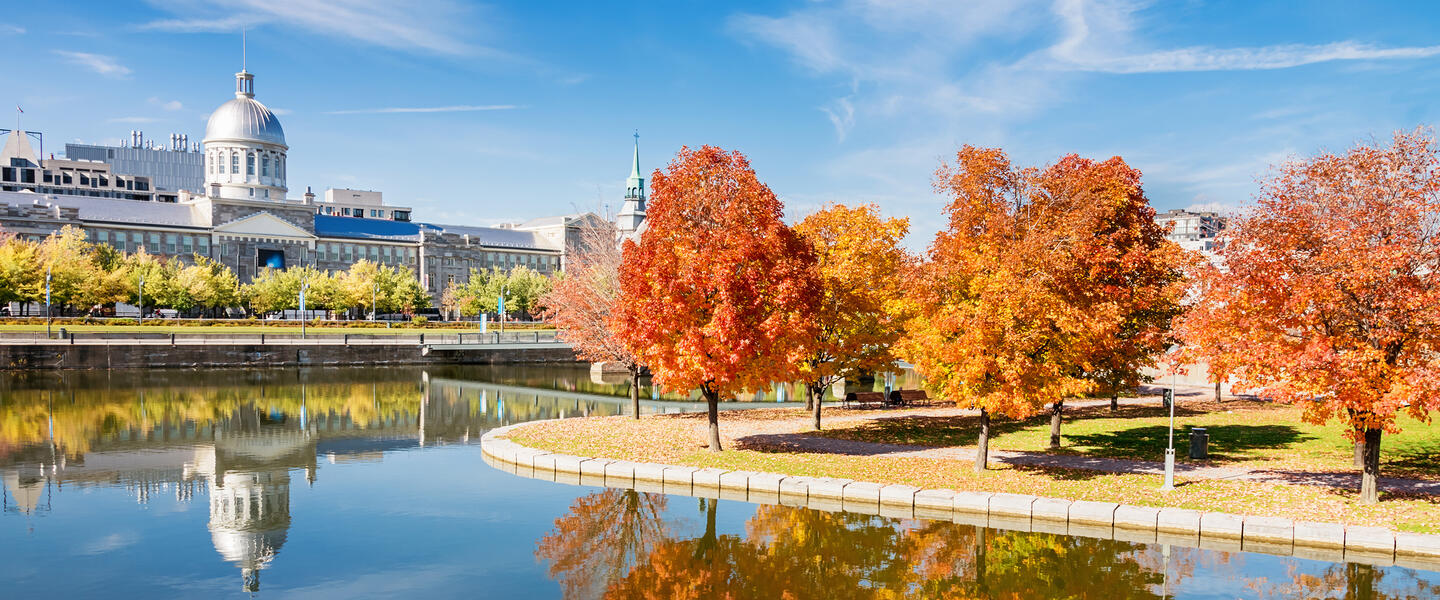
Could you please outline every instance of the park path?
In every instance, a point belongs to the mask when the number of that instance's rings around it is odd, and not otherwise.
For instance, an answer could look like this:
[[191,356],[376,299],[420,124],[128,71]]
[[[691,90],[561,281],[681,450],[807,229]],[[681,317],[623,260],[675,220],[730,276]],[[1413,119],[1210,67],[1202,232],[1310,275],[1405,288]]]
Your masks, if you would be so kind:
[[[741,422],[730,426],[726,437],[743,446],[780,447],[807,452],[865,456],[932,458],[974,462],[976,453],[974,447],[935,447],[839,439],[815,435],[803,431],[811,422],[809,416],[792,419]],[[1178,462],[1175,466],[1177,479],[1233,480],[1322,486],[1357,490],[1361,482],[1359,473],[1258,468],[1239,465],[1212,465]],[[989,461],[1016,466],[1075,469],[1115,473],[1135,473],[1164,475],[1164,463],[1158,461],[996,450],[989,451]],[[823,423],[831,425],[891,418],[927,416],[943,417],[977,415],[977,411],[952,407],[935,407],[905,411],[889,417],[883,414],[847,414],[824,418]],[[1386,477],[1379,479],[1380,488],[1386,491],[1440,495],[1440,481]],[[1180,386],[1177,390],[1179,401],[1212,393],[1205,388]],[[1067,401],[1066,407],[1108,405],[1109,400]],[[1121,398],[1121,404],[1154,404],[1158,397]]]

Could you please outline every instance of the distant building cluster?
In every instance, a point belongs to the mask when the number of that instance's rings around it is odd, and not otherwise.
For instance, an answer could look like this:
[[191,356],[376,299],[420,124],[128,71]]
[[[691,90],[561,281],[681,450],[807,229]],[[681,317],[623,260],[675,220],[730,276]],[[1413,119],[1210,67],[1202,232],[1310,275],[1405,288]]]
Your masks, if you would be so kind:
[[[208,119],[204,141],[195,145],[183,134],[171,134],[169,145],[154,144],[132,131],[130,144],[118,146],[66,144],[66,159],[42,158],[32,141],[44,143],[39,133],[9,130],[0,154],[0,231],[38,240],[68,225],[81,227],[91,240],[123,251],[185,257],[197,254],[217,260],[234,269],[243,284],[264,268],[310,266],[341,271],[360,259],[412,268],[437,303],[447,284],[467,282],[471,269],[511,269],[522,266],[547,274],[564,270],[567,250],[578,244],[582,227],[605,220],[592,212],[541,218],[495,227],[435,224],[413,221],[411,207],[385,204],[381,191],[328,189],[320,199],[308,189],[299,199],[287,198],[288,145],[278,117],[254,97],[254,75],[243,70],[236,74],[235,97],[221,105]],[[645,180],[639,176],[638,138],[617,227],[622,235],[635,236],[645,227]]]
[[1224,247],[1224,235],[1228,222],[1228,217],[1216,212],[1193,212],[1182,209],[1173,209],[1166,212],[1156,214],[1155,222],[1163,227],[1169,227],[1168,239],[1175,242],[1185,249],[1211,255]]

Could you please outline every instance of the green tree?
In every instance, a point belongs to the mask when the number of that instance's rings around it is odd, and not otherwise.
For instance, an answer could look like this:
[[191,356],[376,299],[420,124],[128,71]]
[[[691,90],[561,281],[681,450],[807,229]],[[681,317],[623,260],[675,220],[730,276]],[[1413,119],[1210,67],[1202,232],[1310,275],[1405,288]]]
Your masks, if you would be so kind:
[[0,304],[7,304],[11,302],[32,302],[43,298],[43,269],[40,265],[37,245],[9,233],[0,238]]

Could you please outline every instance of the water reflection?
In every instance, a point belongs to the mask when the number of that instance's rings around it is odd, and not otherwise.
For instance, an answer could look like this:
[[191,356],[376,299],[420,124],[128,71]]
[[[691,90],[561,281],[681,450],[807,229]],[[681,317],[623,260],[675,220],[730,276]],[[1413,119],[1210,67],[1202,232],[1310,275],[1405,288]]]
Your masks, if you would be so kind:
[[[520,478],[485,466],[475,445],[486,430],[502,425],[541,418],[620,414],[630,404],[623,388],[593,381],[587,369],[538,367],[515,369],[456,367],[0,374],[0,577],[6,597],[203,597],[268,594],[332,597],[463,596],[601,598],[1211,598],[1264,597],[1373,598],[1440,597],[1440,574],[1399,567],[1384,568],[969,527],[965,525],[572,486]],[[650,402],[644,411],[680,410],[684,403]]]
[[[352,371],[220,371],[177,381],[131,373],[44,373],[6,379],[0,415],[0,472],[4,510],[29,516],[52,510],[52,495],[77,487],[122,486],[143,506],[158,492],[171,492],[180,503],[208,493],[210,538],[220,557],[240,569],[243,591],[258,591],[261,571],[277,559],[292,523],[290,504],[292,471],[314,485],[322,456],[329,464],[383,460],[384,452],[475,441],[488,429],[513,422],[555,417],[618,414],[622,399],[611,400],[430,375],[431,371],[396,369],[359,373]],[[440,375],[468,376],[441,370]]]

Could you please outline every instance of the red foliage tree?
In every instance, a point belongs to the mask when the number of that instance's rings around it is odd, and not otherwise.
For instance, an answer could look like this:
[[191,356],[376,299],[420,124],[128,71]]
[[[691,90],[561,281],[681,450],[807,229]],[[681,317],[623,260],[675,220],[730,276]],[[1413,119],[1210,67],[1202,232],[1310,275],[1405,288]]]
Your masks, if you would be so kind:
[[683,147],[665,171],[654,173],[646,229],[638,244],[626,241],[621,268],[622,299],[617,312],[618,332],[627,347],[651,369],[658,383],[673,389],[699,389],[708,404],[710,450],[719,452],[718,400],[794,377],[796,364],[808,353],[819,286],[814,272],[815,258],[807,243],[782,222],[782,204],[770,189],[758,180],[744,155],[705,145],[696,151]]
[[1336,417],[1346,423],[1355,442],[1365,442],[1360,502],[1378,502],[1379,451],[1383,431],[1397,431],[1396,416],[1402,410],[1423,421],[1440,405],[1440,276],[1440,150],[1429,131],[1398,132],[1390,145],[1362,144],[1343,154],[1326,154],[1282,164],[1264,185],[1256,206],[1234,225],[1223,253],[1223,268],[1205,267],[1196,276],[1202,300],[1183,320],[1179,330],[1186,343],[1186,358],[1222,366],[1237,388],[1280,401],[1302,404],[1304,420],[1319,424]]

